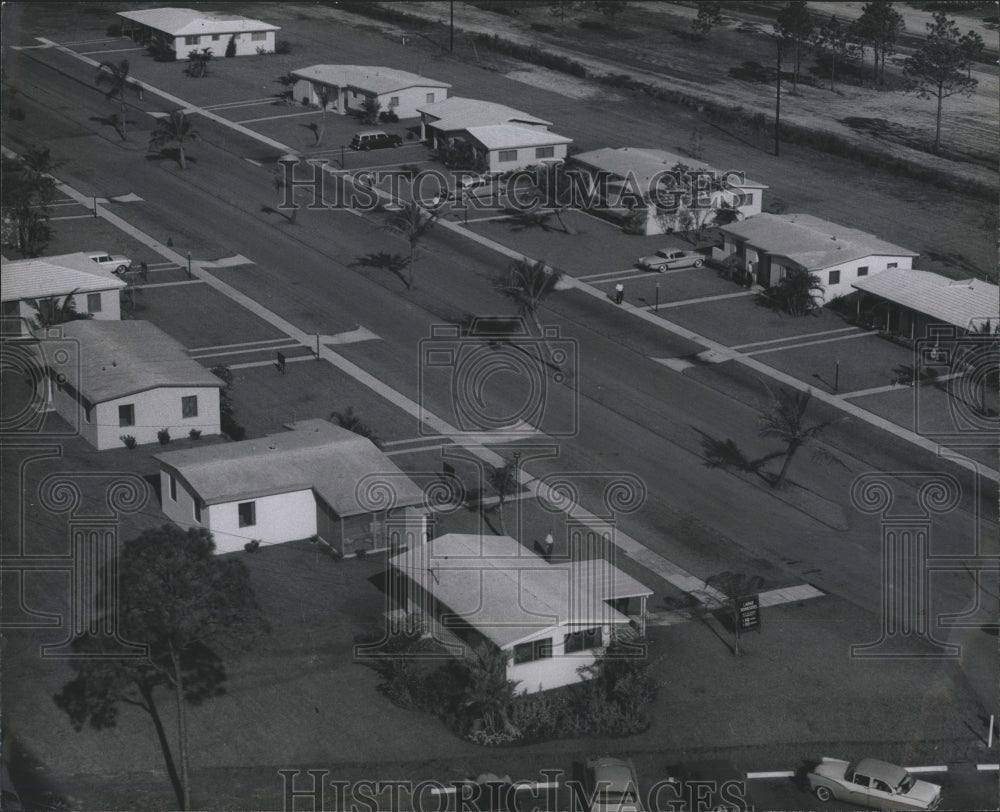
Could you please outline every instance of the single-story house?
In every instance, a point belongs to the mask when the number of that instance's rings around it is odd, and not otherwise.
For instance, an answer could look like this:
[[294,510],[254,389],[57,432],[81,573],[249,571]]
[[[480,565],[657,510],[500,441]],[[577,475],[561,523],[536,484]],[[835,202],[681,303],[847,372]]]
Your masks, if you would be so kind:
[[534,129],[548,130],[552,123],[502,104],[482,100],[460,97],[451,97],[418,107],[421,125],[421,140],[427,142],[432,149],[436,149],[450,139],[464,136],[467,128],[494,125],[513,124]]
[[[454,653],[484,644],[508,654],[507,676],[518,683],[518,690],[531,693],[573,683],[583,679],[578,669],[592,663],[613,638],[635,622],[644,634],[645,604],[652,591],[604,559],[547,561],[508,536],[481,536],[477,534],[448,534],[409,549],[389,559],[391,580],[389,587],[407,612],[419,612],[438,641],[455,646]],[[630,599],[639,602],[636,620],[628,616]]]
[[825,289],[820,299],[825,302],[852,292],[855,281],[893,269],[909,270],[917,253],[887,242],[867,233],[805,214],[776,214],[762,213],[750,219],[719,227],[724,239],[723,256],[736,256],[740,270],[752,274],[756,283],[765,287],[773,286],[792,269],[804,270],[816,275]]
[[405,71],[377,66],[339,65],[316,65],[291,71],[296,80],[293,89],[293,98],[305,104],[320,105],[317,86],[328,88],[327,109],[346,116],[351,110],[360,110],[366,99],[378,100],[382,112],[392,111],[401,119],[417,117],[417,107],[447,98],[450,84]]
[[324,420],[310,419],[285,425],[289,430],[259,438],[158,454],[163,512],[182,527],[201,526],[212,531],[218,552],[234,552],[253,540],[269,545],[316,536],[342,555],[406,546],[423,542],[427,530],[423,491],[368,439]]
[[929,328],[944,325],[955,328],[958,334],[995,334],[1000,326],[1000,289],[997,285],[978,279],[954,280],[932,272],[909,269],[884,270],[876,275],[855,280],[851,286],[859,291],[857,310],[859,318],[865,313],[882,329],[915,339],[930,337]]
[[280,27],[232,13],[197,9],[167,7],[132,11],[124,11],[116,13],[122,20],[122,34],[145,45],[156,39],[173,49],[177,58],[186,58],[189,51],[209,47],[215,57],[223,57],[231,40],[235,45],[235,56],[256,55],[259,51],[274,52],[276,33]]
[[485,172],[499,174],[542,164],[563,162],[566,158],[568,145],[572,143],[572,139],[545,130],[514,124],[500,124],[468,127],[460,137],[467,140],[478,155]]
[[192,428],[205,435],[220,434],[220,391],[224,382],[195,360],[191,359],[183,346],[152,323],[138,320],[116,321],[78,320],[59,325],[63,341],[70,340],[77,344],[79,355],[79,381],[50,372],[52,407],[70,422],[79,421],[82,437],[99,450],[124,446],[122,437],[133,436],[138,444],[156,443],[161,429],[167,429],[172,438],[187,438]]
[[[637,212],[645,216],[637,225],[641,234],[652,235],[683,229],[683,209],[687,209],[702,223],[711,225],[719,208],[726,207],[735,209],[738,217],[748,218],[761,213],[763,193],[767,186],[735,172],[721,171],[698,161],[658,149],[624,147],[620,148],[603,148],[573,155],[570,162],[572,169],[587,182],[587,193],[592,196],[592,205],[607,209],[622,216]],[[703,187],[706,191],[682,204],[677,193]],[[674,177],[679,167],[698,173],[704,177]],[[711,188],[710,178],[716,180],[715,189]]]
[[3,332],[5,336],[28,335],[37,312],[34,304],[48,301],[60,308],[71,294],[78,314],[91,314],[95,320],[120,320],[120,291],[126,287],[126,283],[110,271],[97,264],[85,253],[74,253],[37,259],[29,259],[0,263],[0,300],[2,300]]

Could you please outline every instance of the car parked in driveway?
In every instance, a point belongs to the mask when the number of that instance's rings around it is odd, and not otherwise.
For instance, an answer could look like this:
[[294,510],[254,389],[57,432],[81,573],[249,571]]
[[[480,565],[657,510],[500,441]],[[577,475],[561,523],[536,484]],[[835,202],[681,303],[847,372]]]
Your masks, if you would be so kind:
[[129,270],[132,264],[132,260],[126,256],[118,255],[114,255],[104,252],[92,253],[87,256],[101,267],[109,270],[118,275],[123,274]]
[[590,800],[589,812],[643,812],[644,808],[641,799],[634,765],[631,760],[607,757],[588,760],[585,765],[585,782]]
[[820,801],[840,800],[879,810],[932,810],[937,808],[940,802],[941,787],[916,778],[903,767],[874,759],[863,759],[855,763],[824,757],[808,774],[809,785]]
[[349,146],[351,149],[365,151],[382,148],[399,147],[402,142],[402,138],[396,134],[388,134],[383,131],[367,131],[357,133],[353,136]]
[[673,249],[662,249],[653,254],[640,258],[636,263],[642,269],[661,271],[692,267],[697,268],[702,266],[704,262],[704,257],[696,252]]

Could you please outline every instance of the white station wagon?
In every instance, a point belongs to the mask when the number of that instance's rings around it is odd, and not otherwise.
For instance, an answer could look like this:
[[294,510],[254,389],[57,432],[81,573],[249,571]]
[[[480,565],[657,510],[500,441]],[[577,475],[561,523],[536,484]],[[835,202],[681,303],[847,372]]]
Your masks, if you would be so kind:
[[128,271],[132,264],[132,259],[121,255],[114,255],[104,252],[102,253],[93,253],[89,254],[90,259],[103,268],[111,270],[115,274],[120,275]]
[[671,249],[662,249],[651,255],[640,258],[637,262],[638,267],[648,270],[661,271],[692,267],[699,268],[704,264],[704,257],[700,254],[695,252]]

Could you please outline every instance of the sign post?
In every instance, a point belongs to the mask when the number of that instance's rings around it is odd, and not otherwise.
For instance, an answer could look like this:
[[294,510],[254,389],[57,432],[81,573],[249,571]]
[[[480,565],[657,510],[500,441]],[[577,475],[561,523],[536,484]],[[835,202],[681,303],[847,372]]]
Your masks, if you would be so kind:
[[739,642],[742,633],[755,629],[759,630],[760,624],[760,609],[759,596],[755,594],[737,598],[735,602],[736,640],[736,656],[740,656]]

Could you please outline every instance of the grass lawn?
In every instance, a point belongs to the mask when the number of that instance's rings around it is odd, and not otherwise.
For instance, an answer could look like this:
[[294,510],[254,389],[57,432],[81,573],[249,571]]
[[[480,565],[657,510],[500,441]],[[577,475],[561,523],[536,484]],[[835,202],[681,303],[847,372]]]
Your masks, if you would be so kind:
[[[745,292],[745,288],[722,278],[711,268],[702,267],[688,269],[678,272],[668,272],[651,275],[643,275],[635,279],[623,279],[625,301],[638,306],[655,306],[657,299],[656,290],[659,286],[658,302],[662,306],[672,303],[679,303],[687,300],[713,296],[726,296]],[[593,280],[589,284],[612,293],[617,280],[608,282],[600,280]],[[685,307],[681,305],[667,309],[663,318],[672,319],[672,314]]]

